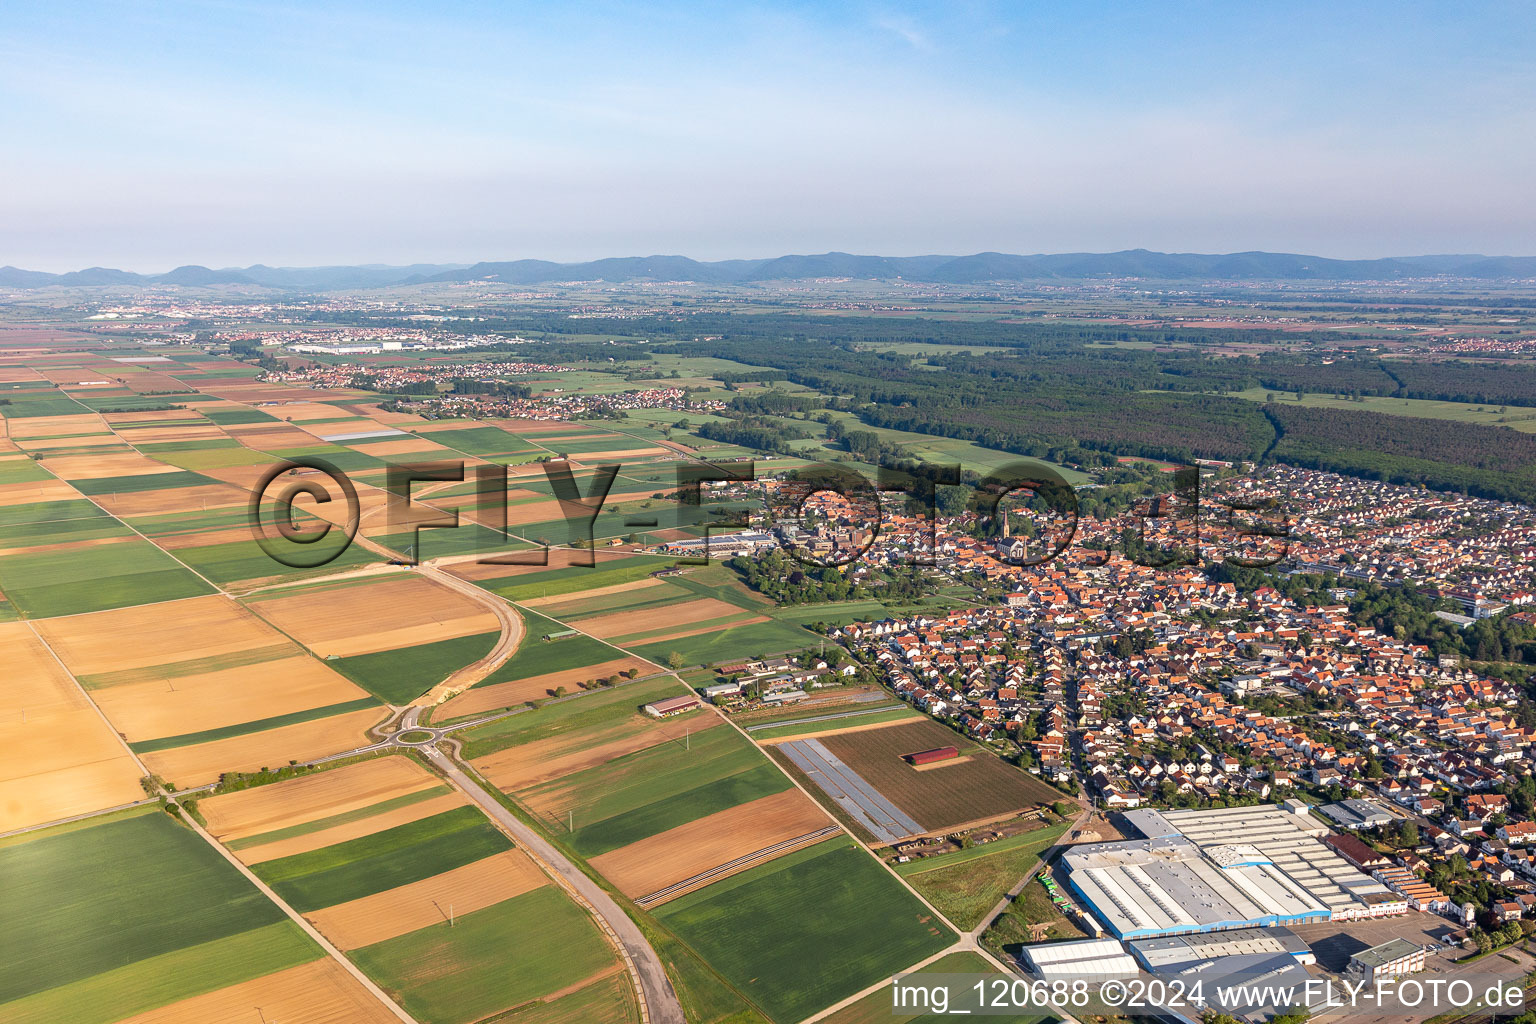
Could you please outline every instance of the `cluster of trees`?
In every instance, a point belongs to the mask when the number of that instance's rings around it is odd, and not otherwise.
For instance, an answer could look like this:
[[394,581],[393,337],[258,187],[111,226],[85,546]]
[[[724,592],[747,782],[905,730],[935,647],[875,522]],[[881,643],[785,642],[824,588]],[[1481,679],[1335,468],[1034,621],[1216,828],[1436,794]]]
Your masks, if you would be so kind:
[[1436,656],[1452,656],[1478,661],[1506,661],[1536,663],[1536,628],[1508,616],[1480,619],[1465,629],[1432,615],[1437,610],[1460,612],[1462,608],[1450,602],[1436,600],[1410,584],[1392,588],[1362,582],[1351,602],[1351,612],[1356,621],[1402,640],[1427,645]]
[[727,422],[713,421],[699,425],[694,432],[703,438],[779,454],[789,454],[794,451],[789,441],[813,437],[811,433],[794,425],[764,417],[749,416]]
[[489,396],[524,399],[531,396],[532,390],[529,386],[500,380],[487,380],[467,378],[453,378],[451,389],[453,393],[463,395],[485,395]]
[[858,580],[843,568],[806,566],[777,549],[760,558],[735,557],[726,562],[749,587],[783,605],[797,605],[874,598],[893,604],[914,603],[935,592],[934,584],[917,569],[902,567],[873,568]]

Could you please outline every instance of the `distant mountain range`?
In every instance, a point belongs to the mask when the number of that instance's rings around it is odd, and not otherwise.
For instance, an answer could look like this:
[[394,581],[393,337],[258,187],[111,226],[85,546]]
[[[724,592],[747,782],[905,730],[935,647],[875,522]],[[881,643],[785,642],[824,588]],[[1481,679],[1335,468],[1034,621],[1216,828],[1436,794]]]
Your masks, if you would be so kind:
[[0,267],[0,287],[28,289],[52,286],[237,285],[296,291],[322,291],[436,283],[488,281],[524,286],[579,281],[655,281],[733,284],[824,278],[896,280],[965,285],[1014,282],[1131,279],[1162,281],[1390,281],[1417,278],[1460,278],[1484,281],[1536,279],[1536,257],[1489,257],[1481,255],[1434,255],[1363,260],[1342,260],[1284,253],[1174,254],[1137,249],[1117,252],[1016,255],[992,252],[963,256],[880,257],[833,252],[817,255],[789,255],[765,259],[703,262],[680,256],[622,257],[578,263],[559,263],[532,259],[464,264],[377,265],[300,268],[252,267],[215,269],[186,265],[164,274],[146,275],[99,267],[59,274]]

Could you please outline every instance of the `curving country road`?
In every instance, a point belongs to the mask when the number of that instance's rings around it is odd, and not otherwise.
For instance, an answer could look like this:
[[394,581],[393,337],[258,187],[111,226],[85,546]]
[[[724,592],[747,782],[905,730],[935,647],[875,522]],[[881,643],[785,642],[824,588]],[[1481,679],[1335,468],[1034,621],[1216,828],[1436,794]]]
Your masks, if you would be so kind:
[[585,902],[617,943],[632,974],[638,981],[643,999],[642,1018],[647,1024],[686,1024],[680,1001],[656,953],[636,924],[604,889],[573,864],[555,847],[512,814],[452,759],[433,745],[421,748],[432,762],[461,790],[469,796],[494,820],[508,831],[526,853],[543,863]]
[[419,573],[491,610],[500,622],[501,634],[497,643],[485,657],[456,671],[436,686],[416,703],[432,705],[438,704],[479,682],[506,661],[515,651],[523,639],[524,629],[522,620],[507,602],[477,586],[443,571],[435,565],[424,564],[417,569]]

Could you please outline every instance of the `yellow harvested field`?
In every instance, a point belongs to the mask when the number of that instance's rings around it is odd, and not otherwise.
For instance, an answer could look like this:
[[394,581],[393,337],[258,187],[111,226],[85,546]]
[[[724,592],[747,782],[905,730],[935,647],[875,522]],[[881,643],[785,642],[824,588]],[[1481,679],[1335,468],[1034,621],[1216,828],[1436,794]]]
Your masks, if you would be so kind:
[[209,672],[114,685],[96,690],[94,699],[115,726],[131,743],[204,731],[345,703],[367,697],[367,692],[326,665],[300,652],[293,656]]
[[403,573],[369,582],[297,591],[290,596],[262,599],[251,604],[252,610],[321,656],[352,656],[497,631],[501,628],[496,614],[458,592],[422,576]]
[[581,620],[577,623],[583,631],[602,639],[671,626],[677,626],[742,614],[743,608],[715,598],[700,598],[695,600],[669,605],[601,615]]
[[260,1006],[268,1022],[284,1024],[398,1024],[399,1019],[334,960],[325,955],[315,961],[133,1016],[118,1024],[251,1024],[253,1008]]
[[0,623],[0,650],[5,651],[5,678],[0,690],[0,833],[130,802],[145,796],[138,782],[142,774],[124,746],[90,705],[86,697],[25,623]]
[[99,415],[92,413],[83,413],[59,416],[37,417],[8,421],[10,437],[18,439],[101,433],[104,423]]
[[415,454],[430,455],[434,457],[446,457],[452,451],[443,446],[422,438],[403,438],[398,440],[377,442],[358,447],[369,455],[382,456],[404,454]]
[[536,598],[518,602],[526,607],[539,608],[564,603],[569,603],[621,593],[625,593],[669,585],[666,579],[655,577],[648,577],[639,580],[598,588],[583,590],[573,594],[562,594],[551,597]]
[[79,480],[113,477],[151,475],[177,472],[175,467],[154,460],[134,452],[121,453],[57,456],[47,459],[46,466],[49,471],[66,480]]
[[249,500],[249,493],[238,488],[215,484],[179,488],[126,492],[114,492],[95,496],[95,500],[112,514],[120,516],[136,516],[245,506]]
[[723,810],[593,858],[589,862],[628,897],[635,898],[643,896],[782,841],[805,835],[830,825],[827,815],[798,789],[791,789]]
[[266,786],[224,794],[199,802],[209,831],[222,842],[236,840],[356,810],[435,786],[440,781],[406,756],[384,756]]
[[368,709],[211,742],[144,754],[141,759],[155,773],[186,788],[214,782],[222,772],[247,772],[286,764],[291,760],[303,762],[353,750],[368,743],[365,730],[384,721],[390,713],[387,708]]
[[90,676],[229,654],[288,642],[282,635],[247,610],[226,597],[216,595],[146,606],[140,606],[39,621],[38,628],[52,648],[76,676]]
[[379,832],[464,806],[468,802],[462,795],[454,792],[432,797],[359,820],[287,839],[247,848],[235,853],[245,864],[255,864],[326,847]]
[[82,498],[81,494],[63,480],[49,479],[32,482],[23,482],[0,485],[0,507],[5,507],[52,501],[61,501]]
[[520,849],[513,849],[426,879],[308,914],[308,919],[341,950],[351,950],[434,925],[447,926],[450,905],[456,918],[549,884],[549,877]]
[[513,707],[529,700],[545,699],[555,689],[562,686],[573,693],[584,681],[615,675],[628,669],[652,670],[652,665],[635,658],[620,658],[592,665],[470,689],[446,702],[435,711],[434,721],[443,721],[491,710]]
[[[513,791],[605,763],[613,759],[665,742],[680,741],[685,730],[697,733],[723,724],[723,719],[713,713],[700,717],[691,717],[686,725],[665,720],[631,719],[604,732],[605,742],[571,748],[572,736],[558,736],[514,746],[476,760],[473,765],[497,788]],[[579,743],[586,737],[577,737]]]
[[144,442],[221,439],[226,436],[218,425],[210,424],[152,427],[145,427],[132,430],[126,436],[136,444]]

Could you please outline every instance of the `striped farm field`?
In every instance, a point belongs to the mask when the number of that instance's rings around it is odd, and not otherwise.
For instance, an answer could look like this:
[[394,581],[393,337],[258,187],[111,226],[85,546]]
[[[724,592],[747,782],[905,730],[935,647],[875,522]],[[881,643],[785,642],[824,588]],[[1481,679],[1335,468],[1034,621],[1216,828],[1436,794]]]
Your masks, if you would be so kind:
[[[200,803],[211,832],[424,1024],[467,1024],[575,991],[601,976],[623,972],[620,960],[588,916],[529,858],[458,794],[411,757],[395,754],[344,764],[266,786],[219,795]],[[632,998],[621,987],[598,1001],[600,1019],[627,1024],[637,1018]]]
[[[528,677],[480,684],[446,702],[434,711],[434,721],[443,722],[558,696],[562,690],[570,693],[623,679],[627,674],[643,675],[654,672],[654,667],[639,659],[625,656],[556,670]],[[617,653],[603,647],[594,654],[599,657]],[[560,644],[572,644],[577,637]]]
[[941,950],[955,941],[956,936],[863,850],[843,836],[786,855],[659,906],[657,916],[778,1024],[796,1022]]
[[212,592],[213,588],[149,542],[135,537],[108,545],[65,550],[11,553],[0,559],[0,588],[24,615],[31,618],[46,618],[174,600]]
[[28,834],[0,846],[0,877],[6,880],[8,954],[0,964],[0,1020],[9,1024],[58,1022],[105,1024],[318,960],[323,952],[202,839],[155,807],[104,818],[95,823]]
[[[376,700],[242,607],[223,597],[206,597],[153,608],[126,608],[45,621],[36,628],[66,668],[90,690],[95,703],[146,762],[167,769],[161,773],[189,785],[211,780],[222,771],[248,769],[250,758],[270,758],[260,763],[286,763],[303,744],[281,745],[300,736],[325,735],[336,723],[350,723],[329,754],[357,747],[364,724],[379,719]],[[221,755],[240,749],[246,756],[222,764]]]
[[[554,885],[545,885],[456,918],[451,928],[444,922],[355,950],[350,955],[369,975],[388,989],[400,993],[402,1005],[422,1024],[470,1024],[525,1005],[532,1005],[555,993],[580,987],[615,971],[619,960],[589,916]],[[639,1018],[630,1003],[614,997],[599,1004],[593,1021],[630,1022]]]
[[439,583],[411,573],[262,593],[247,600],[248,607],[322,658],[329,658],[333,668],[383,700],[400,705],[430,689],[458,669],[477,661],[491,650],[500,636],[500,623],[494,612]]

